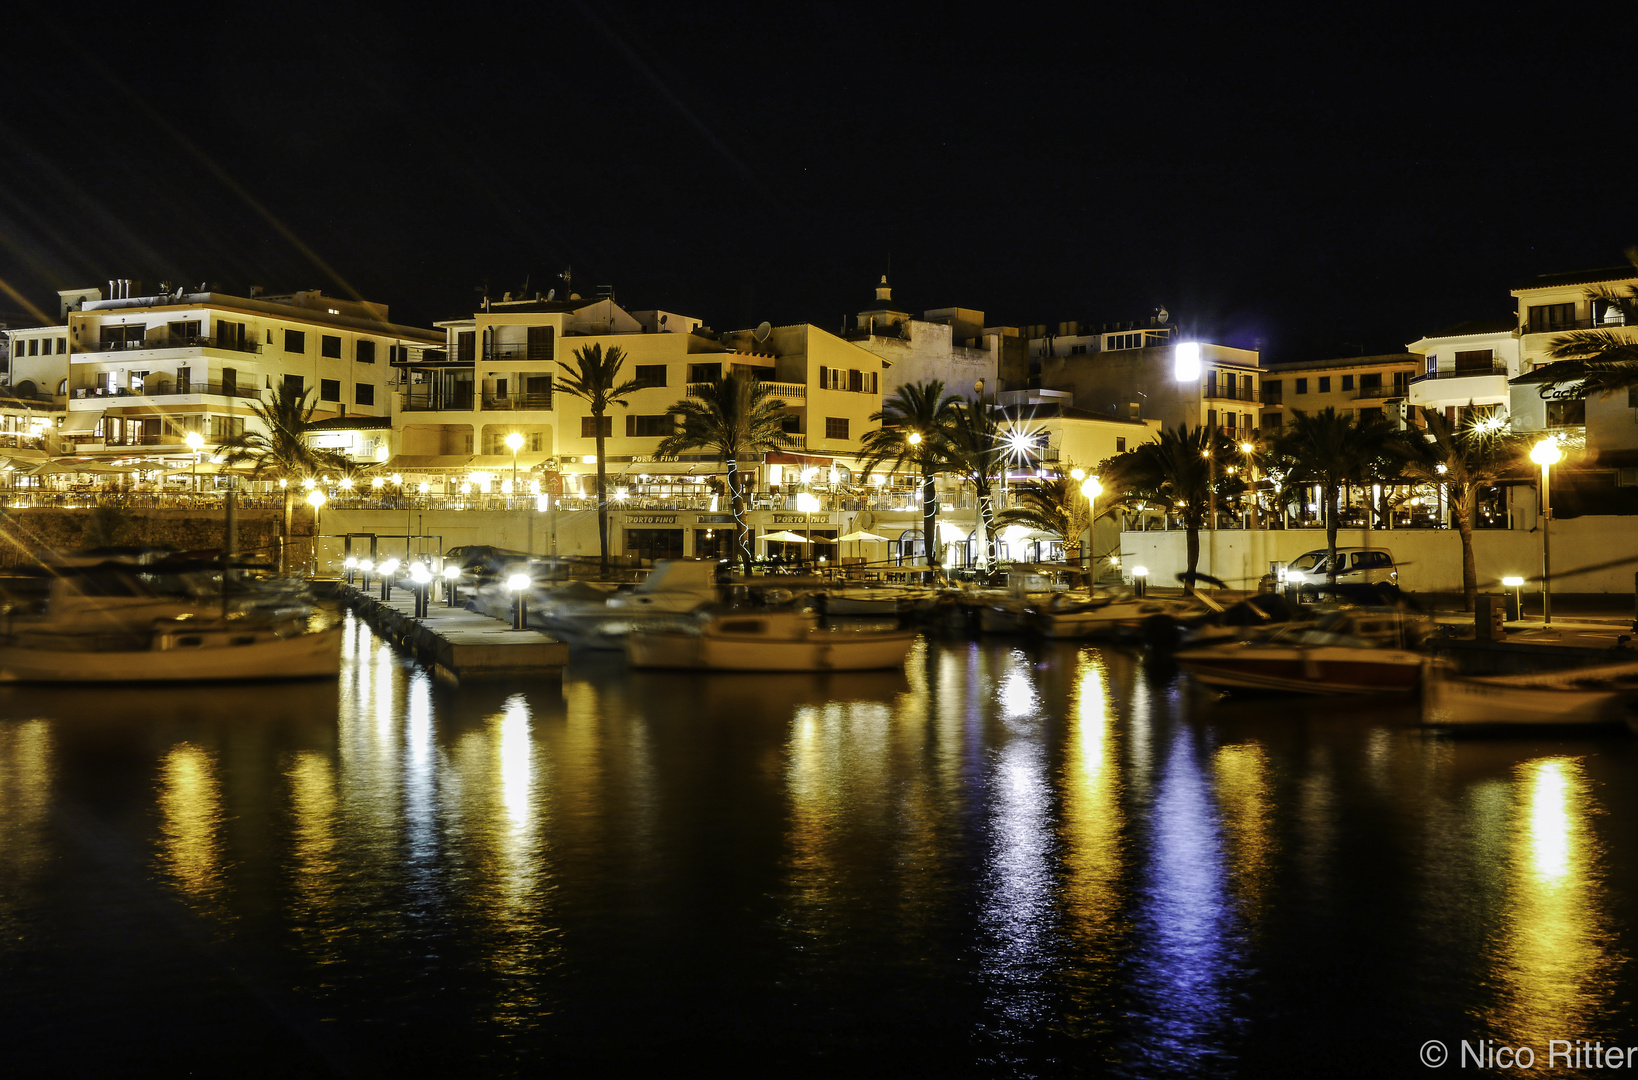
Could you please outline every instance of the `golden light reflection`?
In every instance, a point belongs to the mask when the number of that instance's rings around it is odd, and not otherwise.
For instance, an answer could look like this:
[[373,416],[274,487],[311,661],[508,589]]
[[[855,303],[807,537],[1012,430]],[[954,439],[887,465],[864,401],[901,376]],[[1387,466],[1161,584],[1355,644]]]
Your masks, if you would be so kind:
[[1071,729],[1062,781],[1063,886],[1060,895],[1065,931],[1073,939],[1079,960],[1073,994],[1079,1005],[1068,1019],[1080,1035],[1109,1027],[1099,1007],[1116,975],[1114,965],[1102,961],[1118,954],[1123,871],[1121,790],[1120,773],[1113,753],[1117,719],[1110,702],[1109,675],[1102,652],[1088,650],[1079,655],[1069,716]]
[[159,860],[163,871],[180,891],[199,901],[215,901],[224,888],[221,828],[223,820],[220,788],[214,756],[203,748],[183,742],[170,751],[161,767],[159,803],[161,826]]
[[298,933],[309,937],[309,947],[321,962],[334,958],[334,935],[326,930],[333,908],[338,866],[338,803],[334,770],[326,755],[310,751],[297,754],[285,774],[290,790],[293,823],[292,854],[293,923]]
[[1597,1014],[1611,1004],[1618,959],[1608,951],[1608,902],[1599,873],[1597,843],[1587,826],[1594,809],[1580,759],[1557,757],[1524,762],[1515,773],[1514,812],[1508,856],[1508,893],[1499,945],[1494,958],[1494,977],[1502,989],[1493,1022],[1505,1038],[1519,1045],[1567,1037],[1595,1027]]
[[1275,846],[1267,760],[1263,748],[1258,744],[1222,745],[1213,756],[1217,795],[1222,811],[1228,850],[1231,887],[1247,924],[1254,930],[1263,910],[1269,875],[1275,853]]
[[[50,858],[44,834],[53,779],[51,730],[47,721],[33,720],[12,726],[0,726],[0,865],[5,871],[4,887],[0,887],[0,912],[7,912],[28,903],[24,888],[37,872],[45,869]],[[8,933],[3,940],[15,940]]]

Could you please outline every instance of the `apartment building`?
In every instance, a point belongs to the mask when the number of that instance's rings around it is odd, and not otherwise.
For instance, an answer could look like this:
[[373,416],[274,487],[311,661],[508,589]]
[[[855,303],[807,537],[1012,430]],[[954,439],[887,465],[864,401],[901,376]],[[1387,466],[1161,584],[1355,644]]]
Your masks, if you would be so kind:
[[1163,312],[1143,326],[1133,323],[1105,324],[1096,330],[1076,322],[1059,323],[1054,334],[1044,324],[1026,328],[1031,365],[1041,388],[1069,392],[1075,408],[1128,420],[1157,420],[1163,428],[1211,426],[1232,437],[1256,427],[1263,372],[1257,352],[1187,339]]
[[1423,356],[1423,370],[1410,379],[1406,402],[1417,409],[1442,413],[1449,422],[1456,423],[1468,409],[1506,414],[1509,406],[1509,379],[1521,374],[1518,328],[1512,319],[1466,321],[1408,344],[1408,353]]
[[1577,359],[1554,361],[1549,354],[1553,342],[1567,332],[1577,330],[1606,330],[1638,342],[1638,329],[1626,325],[1621,309],[1599,294],[1600,290],[1624,293],[1638,287],[1638,274],[1630,263],[1622,267],[1541,276],[1510,292],[1517,302],[1518,370],[1508,383],[1509,407],[1513,430],[1526,433],[1553,432],[1578,446],[1584,443],[1592,458],[1624,461],[1638,449],[1638,393],[1624,392],[1604,397],[1583,394],[1576,383],[1583,368]]
[[1331,408],[1359,419],[1378,417],[1399,424],[1412,380],[1424,371],[1424,357],[1419,353],[1404,353],[1268,364],[1263,379],[1259,427],[1265,432],[1278,432],[1288,425],[1295,413],[1312,413]]
[[[57,433],[66,451],[92,457],[189,455],[185,440],[192,432],[201,435],[205,451],[256,423],[250,403],[269,398],[275,387],[287,386],[317,400],[316,419],[347,415],[387,418],[386,377],[392,358],[410,348],[424,347],[437,339],[430,331],[391,323],[385,304],[337,299],[315,289],[280,295],[232,296],[207,286],[194,291],[179,287],[146,294],[137,281],[110,281],[107,297],[97,288],[61,292],[63,326],[11,332],[13,392],[51,398],[65,406]],[[339,447],[361,459],[378,460],[386,455],[380,429],[370,442],[346,441]]]
[[885,360],[883,395],[889,398],[902,386],[936,379],[944,383],[947,392],[971,399],[977,396],[980,383],[992,395],[1007,382],[1021,388],[1026,384],[1027,344],[1016,327],[984,326],[984,311],[955,307],[931,309],[916,318],[895,304],[886,276],[882,277],[871,306],[857,314],[855,325],[843,331],[842,338]]

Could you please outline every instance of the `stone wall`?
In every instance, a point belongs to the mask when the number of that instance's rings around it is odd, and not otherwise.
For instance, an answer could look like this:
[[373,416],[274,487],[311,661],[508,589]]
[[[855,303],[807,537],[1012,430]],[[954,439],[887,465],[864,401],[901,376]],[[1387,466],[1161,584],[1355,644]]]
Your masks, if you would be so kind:
[[[30,563],[43,551],[71,551],[86,547],[111,545],[162,546],[185,550],[220,549],[224,541],[223,516],[194,510],[147,508],[121,510],[84,508],[68,509],[27,509],[0,511],[0,532],[5,542],[0,547],[0,567]],[[238,551],[276,557],[280,522],[279,510],[239,510],[237,517]],[[311,532],[311,514],[298,513],[295,525],[297,535]]]

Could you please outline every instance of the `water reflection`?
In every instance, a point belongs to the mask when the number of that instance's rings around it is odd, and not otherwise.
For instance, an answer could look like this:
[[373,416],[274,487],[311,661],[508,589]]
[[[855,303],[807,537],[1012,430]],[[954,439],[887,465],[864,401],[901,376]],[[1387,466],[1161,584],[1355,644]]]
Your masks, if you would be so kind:
[[1618,961],[1609,949],[1609,919],[1599,866],[1603,856],[1587,822],[1594,808],[1581,759],[1555,756],[1526,762],[1515,773],[1514,820],[1508,854],[1510,896],[1505,909],[1502,941],[1495,957],[1495,974],[1501,990],[1493,1023],[1510,1043],[1543,1046],[1549,1038],[1575,1038],[1596,1030],[1596,1019],[1609,1005]]
[[53,779],[52,736],[50,721],[33,719],[13,725],[0,726],[0,940],[9,943],[19,939],[16,922],[25,908],[34,901],[33,884],[38,876],[47,869],[52,853],[45,831],[50,811]]
[[1255,929],[1263,914],[1269,877],[1276,854],[1273,825],[1274,809],[1271,802],[1266,754],[1258,743],[1220,746],[1212,757],[1217,796],[1222,812],[1234,893],[1240,914],[1250,931]]
[[160,776],[159,807],[161,815],[159,853],[160,869],[176,888],[204,907],[215,907],[223,890],[222,796],[214,754],[196,745],[184,742],[173,747],[164,758]]
[[1227,894],[1222,834],[1207,774],[1202,768],[1190,732],[1181,728],[1173,734],[1154,800],[1151,847],[1141,917],[1148,946],[1139,990],[1148,998],[1148,1019],[1153,1029],[1144,1040],[1144,1053],[1167,1068],[1198,1071],[1218,1049],[1218,1034],[1227,1017],[1228,993],[1225,983],[1232,960],[1230,951],[1233,920]]

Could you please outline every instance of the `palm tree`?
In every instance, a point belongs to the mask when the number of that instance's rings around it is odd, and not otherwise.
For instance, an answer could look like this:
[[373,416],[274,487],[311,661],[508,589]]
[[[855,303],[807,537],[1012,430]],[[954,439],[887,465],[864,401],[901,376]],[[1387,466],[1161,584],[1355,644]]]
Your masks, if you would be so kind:
[[[1578,381],[1581,391],[1606,396],[1616,391],[1638,387],[1638,340],[1606,329],[1574,330],[1555,338],[1549,345],[1548,354],[1556,360],[1585,360],[1584,364],[1572,365],[1564,381]],[[1638,325],[1638,286],[1628,286],[1623,292],[1602,286],[1589,290],[1588,298],[1604,300],[1620,313],[1622,322],[1627,327]],[[1627,250],[1626,255],[1638,275],[1638,246]]]
[[1107,491],[1112,489],[1119,498],[1157,501],[1182,517],[1186,536],[1186,592],[1193,594],[1199,558],[1199,529],[1205,524],[1211,499],[1212,462],[1210,456],[1215,449],[1221,457],[1224,438],[1205,427],[1189,428],[1182,424],[1172,430],[1162,431],[1158,439],[1112,459],[1102,481]]
[[993,501],[992,477],[1002,469],[1006,449],[993,413],[983,404],[963,401],[955,405],[945,429],[949,463],[964,480],[972,485],[979,507],[984,540],[985,562],[989,565],[996,563],[996,519]]
[[645,385],[636,379],[618,382],[625,355],[621,347],[613,346],[604,352],[600,343],[576,350],[574,366],[563,360],[557,361],[567,374],[559,381],[558,390],[587,402],[593,421],[597,475],[596,484],[601,573],[606,579],[609,569],[608,514],[606,494],[605,432],[603,420],[611,405],[629,407],[628,396]]
[[660,442],[656,455],[666,460],[690,449],[705,448],[715,450],[728,469],[728,492],[734,521],[735,545],[745,571],[749,572],[752,557],[743,516],[744,502],[737,462],[743,458],[761,455],[788,445],[791,440],[782,428],[785,401],[772,397],[768,387],[752,376],[736,372],[696,388],[690,397],[673,404],[666,413],[681,424],[678,430]]
[[249,407],[264,430],[249,430],[223,440],[219,445],[228,466],[251,463],[251,480],[284,479],[280,561],[281,573],[289,570],[288,549],[292,526],[296,481],[325,471],[346,472],[349,463],[342,454],[310,446],[308,437],[315,427],[312,417],[319,403],[316,396],[310,405],[306,400],[309,392],[298,391],[286,382],[275,390],[271,401],[252,400]]
[[867,433],[862,440],[863,459],[860,470],[867,473],[888,462],[896,470],[912,465],[920,474],[923,515],[923,540],[929,566],[937,566],[936,518],[938,507],[935,486],[935,476],[950,467],[949,427],[961,398],[944,393],[945,386],[941,379],[901,385],[892,397],[885,400],[882,409],[869,418],[883,425]]
[[1281,448],[1296,462],[1295,478],[1320,485],[1326,525],[1329,585],[1336,586],[1336,550],[1338,495],[1344,483],[1361,480],[1370,473],[1373,461],[1379,457],[1393,432],[1380,417],[1370,417],[1358,422],[1351,413],[1338,413],[1332,406],[1314,413],[1296,412],[1291,425],[1280,438]]
[[1465,610],[1475,611],[1477,583],[1473,536],[1479,489],[1492,485],[1510,470],[1517,458],[1517,448],[1497,416],[1475,416],[1471,411],[1454,428],[1440,412],[1424,411],[1425,432],[1406,431],[1396,448],[1404,458],[1406,474],[1416,479],[1443,487],[1461,540]]

